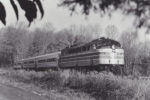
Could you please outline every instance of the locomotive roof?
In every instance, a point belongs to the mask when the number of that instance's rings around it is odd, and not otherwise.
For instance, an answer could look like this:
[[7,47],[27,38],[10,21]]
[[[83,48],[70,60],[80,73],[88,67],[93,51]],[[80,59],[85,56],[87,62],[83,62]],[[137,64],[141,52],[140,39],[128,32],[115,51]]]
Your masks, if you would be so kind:
[[90,42],[90,44],[94,43],[98,43],[96,42],[101,43],[102,46],[105,46],[107,44],[109,46],[115,45],[120,47],[121,46],[120,43],[114,40],[107,38],[101,37],[103,38],[96,39]]
[[88,43],[84,43],[79,45],[76,45],[76,44],[69,47],[64,48],[67,49],[71,49],[80,47],[85,46],[87,46],[93,44],[100,43],[102,47],[107,45],[110,46],[115,45],[120,47],[121,46],[120,43],[114,40],[107,38],[102,37],[97,39],[96,39]]

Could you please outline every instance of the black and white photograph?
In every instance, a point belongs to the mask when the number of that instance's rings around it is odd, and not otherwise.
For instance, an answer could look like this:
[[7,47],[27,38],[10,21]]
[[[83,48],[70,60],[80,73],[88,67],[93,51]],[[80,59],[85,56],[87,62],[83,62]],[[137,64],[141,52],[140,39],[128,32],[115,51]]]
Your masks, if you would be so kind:
[[150,0],[0,0],[0,100],[150,100]]

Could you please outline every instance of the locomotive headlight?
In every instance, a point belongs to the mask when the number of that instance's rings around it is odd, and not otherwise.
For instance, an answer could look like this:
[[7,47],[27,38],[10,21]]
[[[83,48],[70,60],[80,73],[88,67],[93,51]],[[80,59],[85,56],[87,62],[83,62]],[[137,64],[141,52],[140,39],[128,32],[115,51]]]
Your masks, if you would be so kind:
[[115,45],[112,45],[112,49],[115,49]]
[[115,45],[112,45],[112,52],[116,53],[115,52]]

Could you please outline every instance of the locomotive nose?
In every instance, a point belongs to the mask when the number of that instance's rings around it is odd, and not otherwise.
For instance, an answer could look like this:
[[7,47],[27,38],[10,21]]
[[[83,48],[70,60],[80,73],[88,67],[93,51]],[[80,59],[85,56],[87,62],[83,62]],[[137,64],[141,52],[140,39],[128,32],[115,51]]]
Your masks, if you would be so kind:
[[111,48],[113,53],[117,52],[115,50],[115,48],[116,50],[115,45],[111,45],[113,46]]
[[112,49],[115,49],[115,45],[112,45]]

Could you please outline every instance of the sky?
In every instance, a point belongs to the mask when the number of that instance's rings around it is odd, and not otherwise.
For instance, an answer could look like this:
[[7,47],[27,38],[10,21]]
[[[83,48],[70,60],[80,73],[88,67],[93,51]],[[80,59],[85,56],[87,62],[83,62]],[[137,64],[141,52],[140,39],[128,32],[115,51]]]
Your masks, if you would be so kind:
[[[99,13],[97,13],[91,12],[89,16],[86,17],[79,12],[78,14],[74,14],[71,16],[70,14],[72,13],[66,8],[62,7],[58,7],[59,1],[61,0],[42,0],[42,2],[45,12],[44,18],[41,21],[40,19],[40,15],[38,12],[38,19],[37,19],[33,22],[31,27],[33,28],[40,27],[44,27],[45,24],[50,23],[58,30],[69,27],[71,25],[78,25],[76,26],[85,25],[93,25],[97,24],[101,26],[102,29],[104,29],[109,25],[115,25],[120,33],[121,33],[126,30],[130,30],[134,29],[134,25],[133,24],[135,17],[132,15],[125,15],[119,10],[116,11],[112,13],[112,17],[111,18],[107,15],[101,17]],[[1,2],[5,5],[7,14],[7,25],[12,25],[10,24],[16,25],[17,23],[15,15],[13,9],[10,4],[9,1],[10,0],[1,0]],[[17,22],[22,22],[27,24],[28,23],[25,17],[24,16],[24,10],[23,12],[20,8],[19,13],[19,21]],[[141,33],[145,32],[144,31],[143,29],[138,31],[140,32],[139,34],[142,40],[143,35]],[[3,25],[4,24],[0,23],[0,27],[3,27]]]

